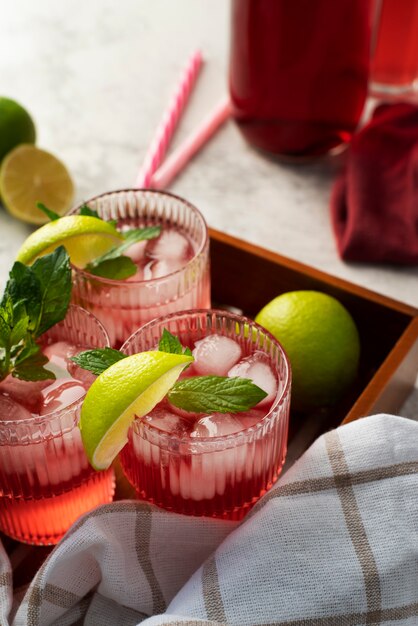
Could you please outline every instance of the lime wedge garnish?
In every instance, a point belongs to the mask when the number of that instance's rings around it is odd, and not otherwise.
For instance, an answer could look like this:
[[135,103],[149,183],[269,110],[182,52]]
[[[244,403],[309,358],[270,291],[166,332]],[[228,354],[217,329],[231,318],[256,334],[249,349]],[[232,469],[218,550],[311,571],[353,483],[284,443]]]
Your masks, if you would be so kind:
[[96,470],[107,469],[127,441],[129,428],[135,417],[142,417],[151,411],[153,407],[161,401],[177,380],[185,366],[193,360],[191,356],[154,351],[135,354],[113,364],[97,378],[87,392],[82,407],[79,425],[85,450],[91,464]]
[[26,264],[30,264],[38,257],[52,252],[57,246],[64,245],[71,259],[72,263],[78,267],[85,267],[89,262],[107,252],[112,246],[120,244],[123,239],[122,235],[116,231],[113,225],[97,218],[83,215],[69,215],[48,223],[35,231],[25,240],[18,253],[17,260]]
[[1,164],[0,177],[0,194],[6,209],[15,217],[26,222],[36,224],[44,224],[48,219],[36,206],[36,202],[42,202],[61,216],[67,212],[71,205],[74,193],[74,188],[72,180],[68,171],[64,164],[53,155],[30,144],[21,144],[8,153]]

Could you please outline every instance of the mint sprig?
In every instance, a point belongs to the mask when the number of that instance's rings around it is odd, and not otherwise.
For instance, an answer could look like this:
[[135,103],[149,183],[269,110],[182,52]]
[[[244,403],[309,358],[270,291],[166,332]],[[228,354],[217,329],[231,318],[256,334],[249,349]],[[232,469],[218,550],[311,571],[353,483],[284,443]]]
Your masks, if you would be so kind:
[[87,265],[85,269],[90,273],[96,275],[114,279],[122,279],[127,278],[133,275],[137,272],[137,265],[128,257],[122,255],[131,245],[140,241],[149,240],[158,237],[161,231],[161,227],[147,227],[145,228],[133,229],[123,234],[124,240],[121,244],[114,246],[108,251]]
[[25,380],[55,379],[55,375],[42,367],[48,362],[35,340],[42,334],[65,317],[70,300],[72,283],[69,256],[61,245],[52,253],[36,260],[31,267],[16,261],[10,272],[9,277],[0,306],[0,381],[9,375]]
[[[15,262],[10,272],[3,299],[2,306],[10,299],[15,310],[23,303],[25,312],[29,318],[28,325],[29,332],[36,337],[43,333],[65,317],[71,297],[71,271],[69,257],[64,247],[60,246],[52,253],[36,260],[32,266],[27,266],[19,262]],[[22,319],[24,314],[20,311],[16,323]],[[11,337],[12,343],[16,343]]]
[[40,210],[48,217],[50,221],[54,221],[59,220],[61,216],[47,207],[42,203],[37,201],[36,206],[39,210]]
[[102,219],[96,210],[92,209],[86,204],[85,203],[80,207],[79,211],[79,215],[94,217],[98,219]]
[[[195,413],[235,413],[247,411],[269,395],[249,379],[237,377],[207,376],[196,376],[178,380],[167,394],[167,398],[171,404],[185,411]],[[72,358],[79,366],[99,375],[114,363],[127,356],[116,350],[106,348],[86,351]],[[164,328],[158,347],[160,351],[176,354],[182,354],[193,355],[188,347],[184,349],[178,338]]]
[[70,359],[82,368],[92,372],[97,375],[100,374],[113,364],[123,359],[128,356],[116,350],[108,347],[101,349],[94,349],[81,352]]
[[192,356],[192,353],[189,347],[184,348],[177,337],[164,328],[158,346],[159,351],[169,353],[180,354],[184,354],[188,356]]
[[267,393],[254,384],[251,380],[237,377],[207,376],[196,376],[177,381],[167,395],[169,402],[175,406],[188,412],[201,413],[233,413],[247,411],[266,397]]

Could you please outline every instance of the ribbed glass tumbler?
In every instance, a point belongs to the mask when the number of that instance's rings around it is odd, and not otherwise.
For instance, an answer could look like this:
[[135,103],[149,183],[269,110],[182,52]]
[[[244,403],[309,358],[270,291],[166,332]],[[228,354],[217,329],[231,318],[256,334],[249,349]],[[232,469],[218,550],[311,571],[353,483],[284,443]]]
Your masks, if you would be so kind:
[[[163,405],[154,413],[134,421],[129,433],[128,442],[122,451],[120,457],[123,470],[140,497],[166,509],[184,514],[240,520],[253,505],[276,481],[286,457],[291,383],[290,365],[283,349],[270,333],[249,319],[223,311],[209,311],[199,310],[176,313],[150,322],[128,339],[120,350],[128,355],[155,349],[164,328],[179,338],[183,345],[192,348],[196,342],[210,335],[218,335],[232,339],[239,345],[244,361],[254,355],[268,365],[277,380],[277,389],[265,408],[241,414],[218,416],[220,428],[225,424],[238,424],[239,432],[214,436],[200,436],[201,432],[187,430],[187,424],[199,419],[203,415],[185,415],[186,427],[180,432],[178,422],[184,424],[182,417],[157,412],[165,410]],[[184,376],[193,376],[185,370]]]
[[[27,419],[11,420],[3,414],[0,419],[0,529],[6,534],[23,542],[40,545],[55,544],[79,516],[100,504],[110,502],[113,498],[115,485],[113,469],[98,473],[90,466],[84,451],[77,423],[82,402],[81,398],[63,408]],[[67,342],[75,346],[94,348],[109,346],[108,337],[103,327],[93,315],[77,306],[71,305],[65,319],[41,336],[44,343]],[[28,394],[33,393],[33,383],[27,383]]]
[[[204,218],[194,206],[182,198],[166,192],[147,190],[123,190],[103,194],[88,201],[88,206],[95,211],[105,220],[116,220],[118,230],[156,226],[184,235],[191,244],[193,249],[192,256],[179,268],[146,280],[133,277],[122,280],[116,280],[95,276],[85,271],[75,268],[74,273],[73,301],[94,313],[103,324],[109,334],[112,346],[119,348],[128,337],[145,323],[157,317],[186,308],[210,308],[209,241],[208,232]],[[76,207],[72,212],[77,213],[81,207]]]

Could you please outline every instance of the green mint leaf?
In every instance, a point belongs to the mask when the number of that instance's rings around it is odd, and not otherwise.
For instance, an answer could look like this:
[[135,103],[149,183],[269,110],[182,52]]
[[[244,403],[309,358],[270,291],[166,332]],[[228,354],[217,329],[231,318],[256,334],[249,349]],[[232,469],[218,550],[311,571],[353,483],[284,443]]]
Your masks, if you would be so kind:
[[21,342],[22,340],[26,338],[28,332],[29,320],[29,316],[25,315],[19,318],[11,331],[10,336],[10,345],[15,346]]
[[12,356],[14,357],[14,364],[15,366],[19,365],[28,359],[40,353],[41,351],[39,344],[37,344],[32,336],[28,336],[25,342],[24,346],[20,346],[15,348],[12,352]]
[[152,226],[154,227],[149,227],[133,229],[122,233],[125,240],[125,244],[120,245],[126,245],[125,249],[134,243],[140,241],[153,239],[157,237],[161,234],[161,227],[157,226]]
[[183,354],[183,349],[182,345],[177,337],[172,334],[166,329],[164,327],[158,346],[159,351],[176,354]]
[[102,349],[94,349],[82,352],[72,358],[71,360],[84,369],[88,370],[98,375],[100,374],[113,364],[123,359],[127,356],[116,350],[107,347]]
[[11,296],[8,291],[8,287],[9,283],[7,283],[6,288],[1,301],[0,308],[0,313],[4,320],[5,324],[11,327],[13,326],[13,314],[14,316],[13,307],[13,300]]
[[54,374],[43,367],[48,360],[41,352],[34,339],[63,319],[67,313],[71,292],[71,271],[69,257],[62,245],[52,253],[37,259],[31,267],[18,262],[14,262],[0,306],[0,346],[3,350],[0,359],[0,380],[11,372],[13,376],[26,380],[42,380],[55,378]]
[[135,275],[138,269],[136,264],[128,257],[124,256],[119,257],[102,261],[96,265],[92,264],[87,266],[87,270],[90,274],[116,280],[122,280],[134,275]]
[[32,335],[28,335],[24,344],[16,347],[12,350],[13,363],[10,369],[13,376],[24,380],[44,380],[56,378],[54,373],[45,369],[43,366],[48,363],[48,359],[42,352],[40,346],[36,342]]
[[1,358],[0,363],[0,381],[5,379],[8,375],[9,373],[9,369],[7,368],[7,364],[5,360]]
[[[41,285],[37,277],[32,268],[19,262],[15,262],[9,274],[9,279],[6,287],[5,298],[10,298],[14,309],[14,321],[17,322],[16,317],[27,315],[29,316],[28,330],[31,332],[37,328],[41,309],[42,299],[42,294]],[[24,304],[24,309],[19,311],[18,303]]]
[[10,334],[11,330],[9,326],[5,321],[2,315],[1,310],[0,312],[0,347],[5,348],[9,343]]
[[39,350],[23,360],[12,369],[12,376],[22,380],[29,381],[52,380],[56,378],[54,373],[43,367],[48,362],[48,358]]
[[134,229],[124,234],[124,240],[120,245],[114,246],[107,252],[87,265],[85,269],[91,274],[107,278],[119,280],[127,278],[134,275],[137,270],[137,266],[129,257],[123,256],[123,252],[127,250],[131,245],[139,241],[151,239],[158,236],[161,231],[160,227],[148,227],[150,228]]
[[178,338],[174,335],[164,328],[158,346],[158,350],[163,352],[177,354],[183,354],[188,356],[192,356],[192,351],[187,347],[184,349]]
[[61,216],[59,215],[55,212],[51,210],[42,203],[37,201],[36,206],[36,207],[44,213],[50,220],[50,221],[54,221],[60,219]]
[[114,259],[120,257],[131,245],[140,241],[152,239],[159,236],[161,229],[160,227],[148,227],[150,228],[134,229],[122,234],[124,235],[124,240],[121,244],[114,246],[107,252],[93,261],[88,267],[90,272],[90,266],[96,266],[106,260]]
[[149,240],[158,237],[161,231],[161,227],[148,227],[146,228],[133,229],[123,234],[125,240],[121,244],[112,248],[98,259],[97,258],[94,262],[116,258],[120,256],[132,245],[140,241]]
[[[39,282],[41,293],[41,300],[38,323],[35,329],[36,336],[39,336],[47,330],[65,318],[71,297],[72,279],[69,255],[63,246],[59,246],[55,251],[36,260],[30,269],[32,270]],[[31,318],[31,311],[28,306],[28,313]]]
[[98,219],[101,219],[97,211],[93,209],[90,208],[87,204],[83,204],[80,208],[79,213],[79,215],[89,216],[94,217]]
[[188,412],[207,413],[231,413],[247,411],[266,397],[268,394],[248,379],[235,377],[233,378],[217,376],[198,376],[183,379],[176,382],[167,396],[171,404]]
[[18,318],[28,315],[28,331],[38,336],[60,321],[65,317],[70,300],[72,283],[69,257],[64,247],[60,246],[52,253],[37,259],[32,266],[27,266],[19,262],[15,262],[9,276],[4,298],[8,298],[12,301],[14,309],[14,324],[16,323],[17,305],[21,305]]
[[22,341],[27,339],[28,334],[29,318],[26,312],[24,303],[21,299],[14,303],[10,295],[6,289],[0,308],[0,345],[4,350],[1,361],[2,361],[0,368],[1,372],[0,379],[6,377],[12,366],[12,361],[14,357],[22,348]]
[[9,301],[10,305],[9,308],[4,300],[0,306],[0,347],[10,346],[10,335],[12,330],[13,324],[13,308],[10,299]]

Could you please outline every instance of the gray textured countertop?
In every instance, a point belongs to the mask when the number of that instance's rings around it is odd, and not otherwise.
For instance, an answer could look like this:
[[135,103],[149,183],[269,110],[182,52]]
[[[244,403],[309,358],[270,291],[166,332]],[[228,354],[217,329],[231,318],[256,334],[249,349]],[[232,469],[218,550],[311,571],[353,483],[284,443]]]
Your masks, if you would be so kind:
[[[226,91],[229,3],[225,0],[122,0],[79,0],[56,2],[52,0],[17,0],[3,5],[0,26],[0,94],[19,100],[32,112],[38,126],[38,145],[53,152],[65,162],[72,173],[77,187],[77,199],[87,199],[96,193],[132,185],[137,169],[181,68],[192,50],[200,46],[207,61],[175,140],[175,146]],[[418,269],[344,264],[337,256],[329,220],[329,194],[336,170],[336,164],[322,163],[295,166],[268,160],[247,146],[232,122],[228,122],[191,163],[170,189],[194,202],[203,212],[209,225],[418,307]],[[3,283],[18,246],[30,231],[29,227],[15,221],[0,210],[0,279]]]

